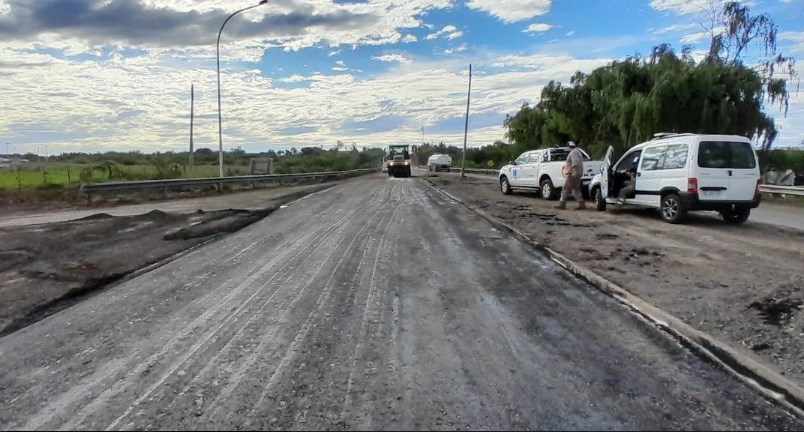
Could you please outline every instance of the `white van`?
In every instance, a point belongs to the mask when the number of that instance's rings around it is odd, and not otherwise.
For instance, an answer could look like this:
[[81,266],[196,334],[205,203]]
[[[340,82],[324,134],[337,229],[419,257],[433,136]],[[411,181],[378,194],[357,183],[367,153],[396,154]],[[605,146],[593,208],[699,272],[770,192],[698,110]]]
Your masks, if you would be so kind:
[[608,204],[618,204],[618,196],[625,182],[633,175],[635,190],[625,197],[624,204],[660,209],[661,217],[668,223],[681,223],[689,211],[707,210],[720,212],[724,220],[731,223],[741,223],[747,221],[751,210],[759,205],[761,196],[759,189],[760,171],[756,154],[748,138],[731,135],[706,135],[661,133],[652,140],[630,148],[615,165],[611,165],[612,148],[606,155],[604,169],[590,183],[590,193],[595,199],[596,208],[603,212]]
[[450,156],[446,154],[434,154],[428,158],[427,166],[429,171],[443,171],[450,172],[451,168],[452,160]]

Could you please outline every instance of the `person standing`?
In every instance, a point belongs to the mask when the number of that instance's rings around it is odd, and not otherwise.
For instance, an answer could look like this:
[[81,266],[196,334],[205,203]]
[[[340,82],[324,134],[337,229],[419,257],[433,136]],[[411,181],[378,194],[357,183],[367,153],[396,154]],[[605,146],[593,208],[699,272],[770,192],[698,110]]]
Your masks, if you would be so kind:
[[562,189],[559,203],[554,207],[560,209],[565,209],[567,199],[571,193],[578,204],[576,209],[584,209],[586,208],[581,189],[581,181],[583,170],[583,158],[581,152],[573,141],[569,141],[567,146],[571,149],[564,164],[561,171],[565,174],[565,181]]

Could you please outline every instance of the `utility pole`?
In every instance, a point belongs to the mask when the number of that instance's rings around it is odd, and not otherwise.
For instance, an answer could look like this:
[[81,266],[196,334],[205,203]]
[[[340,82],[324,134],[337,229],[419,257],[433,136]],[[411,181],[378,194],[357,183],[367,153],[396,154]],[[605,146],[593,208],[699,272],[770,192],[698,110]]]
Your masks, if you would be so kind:
[[463,151],[461,169],[461,177],[465,177],[465,158],[467,142],[468,130],[468,126],[470,103],[471,90],[472,68],[471,63],[469,66],[469,87],[467,97],[467,105],[465,123],[465,129]]
[[189,156],[190,175],[192,175],[194,166],[194,147],[193,136],[194,114],[194,86],[191,82],[191,105],[190,128]]
[[424,145],[425,140],[425,136],[424,127],[423,125],[421,129],[422,133],[422,145]]

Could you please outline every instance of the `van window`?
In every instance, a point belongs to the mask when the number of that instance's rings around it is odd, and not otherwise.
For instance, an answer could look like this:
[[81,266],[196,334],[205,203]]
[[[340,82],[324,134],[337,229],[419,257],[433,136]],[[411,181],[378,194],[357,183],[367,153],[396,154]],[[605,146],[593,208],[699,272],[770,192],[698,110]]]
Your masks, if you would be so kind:
[[641,150],[637,150],[630,153],[623,157],[614,169],[614,172],[619,173],[625,173],[629,171],[635,172],[639,162],[642,151]]
[[704,168],[720,168],[743,169],[752,169],[756,167],[756,160],[755,155],[749,143],[741,142],[711,141],[703,141],[699,143],[698,158],[698,166]]
[[644,171],[660,170],[662,167],[664,157],[667,146],[656,146],[652,147],[649,147],[644,150],[641,163],[641,170]]
[[665,154],[663,169],[679,169],[685,167],[688,155],[688,144],[673,144],[667,146],[667,150]]

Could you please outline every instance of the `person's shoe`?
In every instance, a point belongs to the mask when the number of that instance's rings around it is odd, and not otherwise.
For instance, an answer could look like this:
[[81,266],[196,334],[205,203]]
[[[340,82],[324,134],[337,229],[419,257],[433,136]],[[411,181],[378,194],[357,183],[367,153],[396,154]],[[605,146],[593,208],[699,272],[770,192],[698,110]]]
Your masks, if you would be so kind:
[[585,202],[581,201],[581,203],[580,201],[575,209],[578,210],[585,210],[587,208]]
[[552,207],[559,209],[566,209],[566,202],[560,202]]
[[618,206],[623,206],[625,202],[623,199],[619,198],[618,198],[616,202]]

